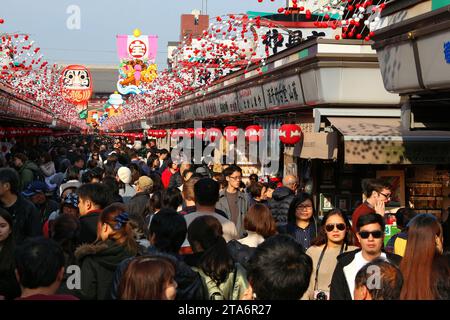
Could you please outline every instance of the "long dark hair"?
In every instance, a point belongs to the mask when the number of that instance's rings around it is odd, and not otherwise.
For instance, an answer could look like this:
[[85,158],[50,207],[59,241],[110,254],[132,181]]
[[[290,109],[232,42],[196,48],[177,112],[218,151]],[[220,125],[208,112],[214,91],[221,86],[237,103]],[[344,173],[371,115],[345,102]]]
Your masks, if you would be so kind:
[[[9,272],[15,268],[14,252],[15,248],[15,242],[13,232],[11,232],[9,236],[5,239],[2,245],[2,249],[0,251],[0,273],[3,274],[6,272]],[[4,219],[7,223],[12,231],[13,229],[13,219],[9,212],[1,208],[0,209],[0,217]]]
[[325,228],[327,221],[331,216],[336,215],[340,216],[344,221],[347,227],[346,234],[343,244],[346,246],[351,245],[355,245],[355,236],[353,232],[349,221],[345,214],[344,214],[338,209],[333,209],[325,214],[322,219],[320,228],[317,237],[312,241],[311,246],[320,246],[326,244],[328,240]]
[[288,223],[290,223],[295,225],[296,223],[296,210],[297,206],[307,200],[310,200],[312,204],[313,213],[312,217],[314,217],[315,213],[314,201],[312,195],[302,192],[297,195],[292,201],[289,208],[288,213]]
[[212,279],[216,284],[218,286],[226,280],[230,272],[234,271],[234,261],[229,252],[223,234],[222,226],[218,219],[212,216],[205,215],[194,219],[188,228],[188,240],[194,252],[197,252],[203,249],[203,254],[200,261],[200,267],[204,273]]
[[401,300],[431,300],[435,298],[433,290],[431,275],[432,273],[432,266],[434,259],[440,255],[436,248],[436,236],[440,237],[442,233],[442,228],[436,217],[429,214],[420,214],[411,220],[408,229],[408,238],[405,253],[400,264],[400,268],[404,278],[404,282],[400,297]]

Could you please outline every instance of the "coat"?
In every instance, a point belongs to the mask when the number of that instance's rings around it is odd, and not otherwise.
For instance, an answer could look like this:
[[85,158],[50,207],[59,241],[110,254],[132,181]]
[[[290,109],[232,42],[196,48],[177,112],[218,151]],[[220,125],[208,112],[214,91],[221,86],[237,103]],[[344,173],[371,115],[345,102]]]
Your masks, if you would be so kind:
[[148,193],[144,192],[141,192],[137,193],[130,199],[126,205],[127,209],[127,210],[130,215],[137,216],[144,218],[149,212],[148,205],[149,199],[150,201],[150,196]]
[[[237,221],[235,222],[239,238],[243,237],[245,232],[244,225],[244,217],[247,212],[248,208],[248,199],[246,194],[237,190],[238,194],[238,203],[239,213]],[[222,210],[227,216],[230,221],[232,216],[229,206],[228,201],[225,194],[225,190],[221,190],[219,194],[219,200],[216,205],[216,209]]]
[[[330,300],[352,300],[352,296],[349,287],[348,280],[345,275],[344,268],[350,264],[354,259],[356,254],[362,250],[358,249],[353,251],[343,253],[337,257],[338,262],[334,271],[331,282],[330,291]],[[386,253],[386,257],[389,262],[399,267],[401,261],[401,257],[397,255],[389,253]],[[354,279],[350,281],[354,281]]]
[[9,212],[9,213],[13,218],[14,225],[13,226],[13,233],[15,238],[16,244],[21,244],[26,238],[40,236],[42,235],[42,230],[41,217],[39,212],[35,205],[30,201],[26,199],[20,195],[15,203],[11,206],[7,208],[0,205],[4,209]]
[[36,174],[40,170],[38,166],[33,162],[29,161],[26,161],[23,165],[18,171],[20,178],[20,189],[23,190],[32,182],[35,180],[35,172]]
[[290,205],[293,200],[295,196],[294,192],[290,188],[284,187],[277,188],[273,193],[272,198],[269,202],[269,207],[274,218],[278,226],[286,224],[288,220],[287,218]]
[[89,300],[103,300],[110,299],[111,289],[114,274],[117,267],[122,261],[133,256],[133,254],[127,251],[126,248],[118,244],[111,240],[107,240],[92,244],[83,245],[77,248],[75,255],[81,268],[81,289],[75,293],[81,298]]
[[80,243],[87,243],[89,244],[94,242],[97,238],[97,226],[99,215],[101,211],[102,210],[94,210],[85,215],[84,215],[79,218],[80,222],[80,234],[79,239]]

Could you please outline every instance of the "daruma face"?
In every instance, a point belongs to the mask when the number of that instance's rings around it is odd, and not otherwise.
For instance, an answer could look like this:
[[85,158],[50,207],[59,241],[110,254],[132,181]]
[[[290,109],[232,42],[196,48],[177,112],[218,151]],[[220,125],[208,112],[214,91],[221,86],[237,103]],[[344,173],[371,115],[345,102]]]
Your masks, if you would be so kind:
[[75,104],[83,103],[87,102],[90,98],[92,93],[92,86],[91,75],[88,69],[83,66],[77,65],[72,65],[65,68],[62,73],[62,89],[64,98],[68,101]]

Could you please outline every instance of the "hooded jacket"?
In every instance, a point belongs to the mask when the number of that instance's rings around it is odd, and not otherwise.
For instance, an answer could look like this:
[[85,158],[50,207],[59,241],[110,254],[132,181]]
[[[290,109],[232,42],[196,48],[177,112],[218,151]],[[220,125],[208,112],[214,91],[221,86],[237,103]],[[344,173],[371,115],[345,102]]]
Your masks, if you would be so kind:
[[103,300],[110,299],[111,289],[114,273],[118,265],[124,260],[134,255],[126,250],[127,249],[111,240],[107,240],[92,244],[83,245],[77,248],[75,255],[81,268],[81,289],[76,293],[80,298],[90,300]]
[[269,202],[269,207],[276,222],[278,226],[286,224],[287,222],[288,211],[291,203],[295,196],[294,192],[290,189],[284,186],[276,189],[273,193],[272,198]]
[[[198,273],[193,271],[178,255],[173,254],[160,251],[154,247],[150,246],[144,254],[147,255],[160,256],[168,258],[174,262],[176,271],[175,276],[175,280],[177,283],[177,289],[176,300],[202,300],[206,294],[206,290],[203,286],[201,279]],[[111,292],[111,298],[115,300],[119,299],[118,294],[119,285],[123,275],[127,267],[133,258],[129,258],[125,260],[118,266],[114,275]]]
[[[345,272],[344,268],[351,264],[355,258],[357,253],[361,252],[361,248],[353,251],[343,253],[337,257],[338,262],[334,271],[331,282],[330,291],[330,300],[352,300],[352,295],[350,291],[349,282],[351,281],[355,282],[355,279],[348,279]],[[399,267],[401,261],[401,257],[397,255],[389,253],[385,253],[388,261],[389,262]]]

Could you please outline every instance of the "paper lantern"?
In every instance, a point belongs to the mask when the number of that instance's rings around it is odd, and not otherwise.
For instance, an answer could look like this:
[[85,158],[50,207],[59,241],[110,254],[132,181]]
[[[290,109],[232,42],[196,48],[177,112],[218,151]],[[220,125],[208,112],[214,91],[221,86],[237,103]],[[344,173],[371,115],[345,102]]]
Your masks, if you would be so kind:
[[195,131],[194,128],[187,128],[185,131],[185,135],[184,137],[192,139],[194,136]]
[[147,135],[150,137],[156,137],[156,131],[158,130],[150,129],[148,130],[147,131]]
[[219,137],[219,140],[222,135],[222,131],[218,128],[214,128],[214,127],[206,130],[205,137],[208,141],[215,142]]
[[62,71],[61,86],[61,93],[64,99],[69,102],[73,104],[78,106],[78,112],[87,106],[87,102],[88,102],[92,94],[93,87],[92,86],[92,79],[90,71],[86,67],[79,65],[69,65]]
[[258,142],[261,140],[263,133],[263,128],[259,125],[250,125],[252,126],[248,126],[245,131],[245,136],[248,141],[253,142]]
[[207,132],[206,128],[200,127],[202,128],[196,128],[194,133],[194,137],[197,139],[202,140],[205,138],[206,130]]
[[157,137],[160,138],[165,138],[167,135],[167,131],[162,129],[161,130],[157,130]]
[[285,144],[292,145],[297,143],[301,141],[302,136],[302,132],[301,127],[295,124],[283,124],[279,129],[279,137],[281,142]]
[[235,126],[228,126],[224,128],[224,134],[226,141],[231,142],[232,142],[236,141],[239,134],[239,128]]

